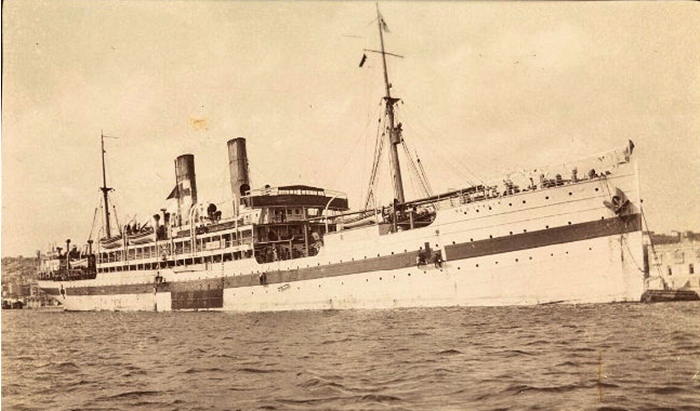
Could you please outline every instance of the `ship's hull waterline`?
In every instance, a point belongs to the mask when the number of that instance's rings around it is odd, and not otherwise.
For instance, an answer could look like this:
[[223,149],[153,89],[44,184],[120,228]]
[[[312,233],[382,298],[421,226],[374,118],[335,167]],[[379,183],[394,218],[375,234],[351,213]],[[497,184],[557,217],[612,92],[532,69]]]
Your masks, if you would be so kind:
[[[39,281],[42,289],[60,301],[67,310],[208,310],[259,311],[368,308],[525,305],[553,303],[596,303],[638,301],[644,290],[642,237],[636,164],[629,163],[619,166],[614,175],[542,190],[537,190],[465,204],[456,199],[441,204],[435,221],[428,227],[381,235],[377,226],[342,230],[326,237],[324,246],[317,256],[260,264],[252,259],[193,265],[169,269],[100,273],[95,279],[75,281]],[[630,201],[629,211],[618,216],[603,204],[619,188]],[[427,245],[434,252],[439,250],[444,260],[439,267],[431,262],[417,265],[419,250]],[[259,283],[263,272],[265,284]]]

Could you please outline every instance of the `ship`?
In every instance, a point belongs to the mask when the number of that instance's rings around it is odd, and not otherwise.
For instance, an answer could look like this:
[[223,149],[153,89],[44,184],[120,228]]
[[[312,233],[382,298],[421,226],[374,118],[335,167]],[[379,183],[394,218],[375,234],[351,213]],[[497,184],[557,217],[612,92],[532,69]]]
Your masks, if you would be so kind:
[[[330,309],[377,309],[421,307],[607,303],[639,301],[647,286],[643,269],[642,220],[637,164],[632,143],[564,164],[518,172],[492,183],[474,184],[434,195],[420,163],[406,148],[401,124],[395,117],[396,104],[402,100],[391,94],[386,58],[395,55],[385,51],[383,34],[387,24],[377,8],[380,50],[365,50],[381,56],[385,90],[381,128],[364,206],[352,212],[346,194],[306,184],[252,188],[246,138],[238,137],[227,141],[232,213],[225,215],[216,204],[198,201],[194,155],[185,153],[174,160],[175,187],[168,197],[177,207],[159,210],[146,224],[113,224],[105,168],[105,135],[101,135],[103,226],[95,240],[89,239],[83,247],[53,247],[41,260],[38,286],[68,310],[158,311],[219,310],[243,312]],[[380,160],[388,156],[393,200],[379,205],[375,182]],[[399,149],[404,149],[409,171],[418,177],[425,194],[412,200],[405,197]]]

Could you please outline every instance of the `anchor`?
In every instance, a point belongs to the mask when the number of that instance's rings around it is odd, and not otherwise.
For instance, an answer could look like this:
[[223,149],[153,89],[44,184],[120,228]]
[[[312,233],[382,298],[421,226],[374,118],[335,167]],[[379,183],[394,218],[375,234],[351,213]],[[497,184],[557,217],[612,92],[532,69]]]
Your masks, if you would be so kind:
[[630,201],[621,189],[616,188],[616,192],[614,196],[612,196],[611,201],[606,200],[602,203],[609,209],[614,212],[615,215],[620,216],[628,210],[630,205]]

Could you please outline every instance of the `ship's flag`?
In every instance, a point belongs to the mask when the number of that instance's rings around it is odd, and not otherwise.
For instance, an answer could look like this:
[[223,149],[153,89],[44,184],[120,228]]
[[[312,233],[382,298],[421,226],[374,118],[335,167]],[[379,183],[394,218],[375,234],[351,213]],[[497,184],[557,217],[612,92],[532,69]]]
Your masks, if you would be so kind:
[[359,64],[359,67],[363,67],[363,66],[365,63],[367,59],[367,55],[365,54],[363,54],[361,61]]
[[625,155],[628,157],[631,156],[635,147],[634,142],[633,144],[632,140],[628,140],[628,145],[625,151]]
[[182,198],[189,196],[191,196],[191,184],[190,180],[185,180],[181,181],[179,186],[178,189],[178,195]]
[[391,33],[382,15],[380,13],[379,17],[380,21],[380,24],[385,33]]
[[176,185],[166,199],[166,200],[175,199],[173,198],[178,198],[178,186]]

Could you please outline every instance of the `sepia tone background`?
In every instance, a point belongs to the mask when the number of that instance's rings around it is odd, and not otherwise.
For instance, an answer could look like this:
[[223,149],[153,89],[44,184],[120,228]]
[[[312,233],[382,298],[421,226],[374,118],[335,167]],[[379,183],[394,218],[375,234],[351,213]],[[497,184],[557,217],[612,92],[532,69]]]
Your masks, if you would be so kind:
[[[120,138],[107,141],[108,185],[117,188],[114,197],[122,224],[133,217],[142,222],[162,207],[174,184],[173,158],[184,153],[194,153],[200,199],[226,203],[229,195],[226,140],[241,136],[247,138],[253,186],[304,183],[348,192],[352,208],[362,206],[372,160],[383,86],[379,56],[368,52],[367,65],[358,68],[364,50],[379,48],[374,2],[275,2],[65,1],[7,1],[3,3],[2,140],[2,255],[30,255],[50,242],[83,242],[90,235],[93,213],[100,200],[100,132]],[[379,5],[391,32],[385,36],[387,50],[405,57],[388,59],[393,93],[404,100],[397,110],[409,146],[418,152],[435,191],[463,187],[528,167],[559,163],[635,141],[639,161],[642,196],[651,230],[700,230],[700,69],[698,5],[691,3],[608,2],[554,3],[383,2]]]

